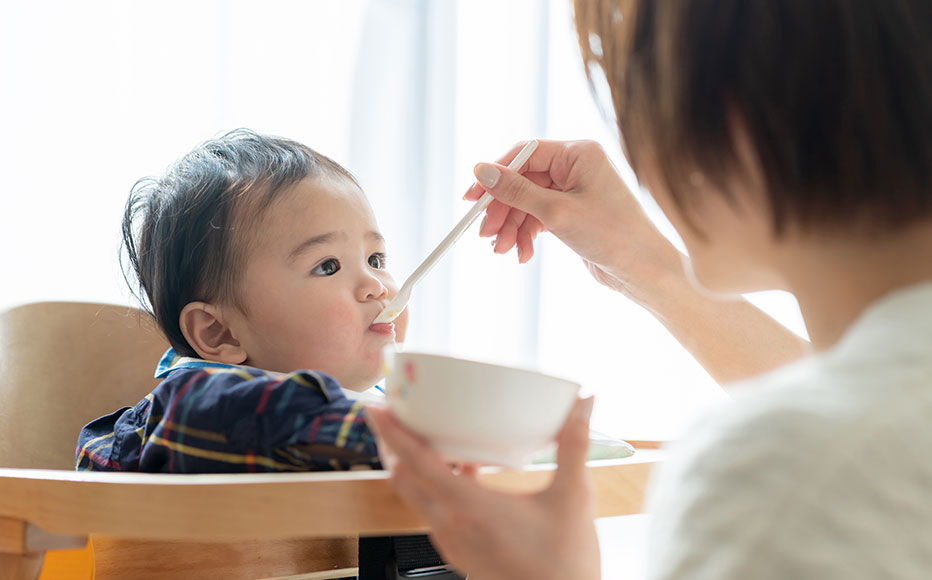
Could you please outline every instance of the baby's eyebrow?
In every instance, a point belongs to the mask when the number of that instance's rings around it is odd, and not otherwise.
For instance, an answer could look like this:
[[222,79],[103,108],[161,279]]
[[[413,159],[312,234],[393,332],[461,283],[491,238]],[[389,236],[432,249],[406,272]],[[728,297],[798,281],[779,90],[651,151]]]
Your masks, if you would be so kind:
[[[288,262],[292,262],[300,255],[313,247],[326,244],[332,242],[337,235],[336,231],[323,234],[317,235],[307,239],[294,248],[290,253],[287,259]],[[384,236],[380,233],[376,231],[370,231],[365,234],[366,237],[378,242],[384,244],[385,240]]]
[[290,262],[297,258],[300,255],[315,246],[323,245],[332,242],[336,235],[335,231],[323,234],[322,234],[309,238],[301,243],[292,250],[288,256],[287,261]]

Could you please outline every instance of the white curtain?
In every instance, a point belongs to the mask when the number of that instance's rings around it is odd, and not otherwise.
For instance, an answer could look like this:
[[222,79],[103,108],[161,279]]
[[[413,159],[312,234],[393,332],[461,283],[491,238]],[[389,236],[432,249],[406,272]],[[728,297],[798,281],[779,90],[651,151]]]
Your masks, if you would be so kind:
[[[4,182],[0,202],[0,308],[34,300],[130,301],[117,265],[120,218],[125,197],[137,177],[158,173],[196,143],[238,126],[295,138],[338,160],[358,176],[372,202],[389,245],[390,265],[400,283],[470,206],[459,197],[472,182],[472,165],[496,158],[516,141],[533,137],[597,139],[636,188],[619,155],[615,135],[592,102],[578,57],[569,0],[381,0],[165,1],[157,3],[39,0],[5,3],[0,10],[0,127],[0,161]],[[545,235],[535,260],[519,268],[515,255],[496,256],[472,229],[414,293],[408,347],[524,366],[571,377],[599,396],[593,423],[601,430],[630,438],[674,436],[699,408],[720,400],[720,391],[680,346],[645,312],[590,280],[577,257]],[[754,297],[801,333],[795,305],[782,294]]]

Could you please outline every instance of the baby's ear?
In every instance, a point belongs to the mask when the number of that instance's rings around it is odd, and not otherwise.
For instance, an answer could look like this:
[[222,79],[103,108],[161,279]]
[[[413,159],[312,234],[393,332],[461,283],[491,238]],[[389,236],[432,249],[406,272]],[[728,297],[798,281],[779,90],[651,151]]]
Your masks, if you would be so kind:
[[179,320],[182,333],[189,344],[198,354],[202,359],[230,364],[242,364],[247,358],[247,353],[240,343],[233,335],[229,327],[225,322],[220,309],[216,306],[203,302],[191,302],[184,307],[180,315]]

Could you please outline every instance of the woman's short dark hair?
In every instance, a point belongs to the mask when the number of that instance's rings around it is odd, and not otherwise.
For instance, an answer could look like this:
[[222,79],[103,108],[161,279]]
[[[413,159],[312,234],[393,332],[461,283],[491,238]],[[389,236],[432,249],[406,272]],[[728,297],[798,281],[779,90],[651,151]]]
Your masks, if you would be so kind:
[[181,310],[192,301],[220,301],[242,306],[237,294],[237,282],[243,274],[245,251],[249,243],[250,226],[280,195],[302,179],[328,176],[357,181],[339,164],[298,142],[239,129],[203,143],[174,163],[161,178],[142,178],[133,187],[126,205],[122,224],[123,248],[129,267],[124,263],[124,274],[132,290],[155,319],[177,353],[184,356],[198,356],[182,334],[179,321]]
[[928,0],[575,0],[577,29],[584,61],[602,69],[608,82],[626,156],[639,177],[648,157],[679,208],[688,216],[689,192],[698,183],[708,183],[728,197],[728,178],[741,168],[735,148],[734,119],[740,120],[758,157],[777,235],[788,227],[860,227],[882,233],[932,215],[932,3]]

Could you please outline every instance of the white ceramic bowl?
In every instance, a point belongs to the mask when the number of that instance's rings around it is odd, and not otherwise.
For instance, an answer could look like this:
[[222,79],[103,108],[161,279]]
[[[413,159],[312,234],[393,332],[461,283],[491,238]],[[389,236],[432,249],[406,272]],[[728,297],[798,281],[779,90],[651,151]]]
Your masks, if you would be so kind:
[[577,396],[580,384],[532,371],[432,354],[408,352],[386,353],[386,396],[388,405],[401,422],[427,439],[447,459],[518,468],[528,463],[531,456],[551,443],[562,425]]

